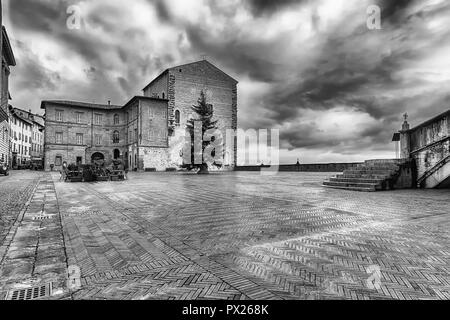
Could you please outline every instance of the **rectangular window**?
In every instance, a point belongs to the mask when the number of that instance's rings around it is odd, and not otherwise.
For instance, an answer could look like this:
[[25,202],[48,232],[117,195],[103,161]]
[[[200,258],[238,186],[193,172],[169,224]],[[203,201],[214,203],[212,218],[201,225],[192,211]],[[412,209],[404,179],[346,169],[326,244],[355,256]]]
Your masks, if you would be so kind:
[[61,132],[56,132],[55,136],[56,138],[56,143],[58,144],[62,144],[63,138],[63,133]]
[[76,141],[77,145],[83,145],[83,134],[79,133],[77,133],[76,136]]
[[60,156],[56,156],[55,159],[55,166],[61,166],[62,164],[62,157]]
[[135,141],[138,140],[138,131],[136,128],[134,131],[134,139]]
[[60,110],[56,110],[56,121],[61,122],[63,121],[63,111]]
[[95,114],[94,117],[94,124],[97,125],[101,125],[102,123],[102,114]]
[[101,141],[102,143],[101,139],[102,141],[102,136],[97,134],[96,136],[95,134],[95,143],[96,145],[100,145],[102,144]]
[[76,115],[76,123],[81,124],[79,123],[83,123],[82,122],[83,113],[81,112],[77,112]]

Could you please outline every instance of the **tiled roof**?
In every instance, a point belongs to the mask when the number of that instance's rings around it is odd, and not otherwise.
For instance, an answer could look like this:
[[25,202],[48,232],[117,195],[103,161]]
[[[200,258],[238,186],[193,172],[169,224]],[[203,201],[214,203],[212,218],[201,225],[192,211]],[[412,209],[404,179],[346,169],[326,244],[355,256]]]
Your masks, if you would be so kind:
[[68,106],[85,108],[98,109],[112,110],[117,109],[121,109],[122,107],[123,106],[115,105],[101,104],[72,101],[60,100],[43,100],[41,104],[41,109],[45,109],[45,104],[50,104],[48,103],[64,106]]
[[42,101],[41,105],[41,109],[45,109],[45,104],[51,104],[63,106],[75,107],[95,109],[112,110],[117,110],[121,109],[125,107],[137,99],[154,100],[165,101],[169,101],[166,99],[157,98],[151,97],[139,96],[135,96],[123,106],[117,105],[100,104],[80,102],[75,101],[55,100],[46,100]]

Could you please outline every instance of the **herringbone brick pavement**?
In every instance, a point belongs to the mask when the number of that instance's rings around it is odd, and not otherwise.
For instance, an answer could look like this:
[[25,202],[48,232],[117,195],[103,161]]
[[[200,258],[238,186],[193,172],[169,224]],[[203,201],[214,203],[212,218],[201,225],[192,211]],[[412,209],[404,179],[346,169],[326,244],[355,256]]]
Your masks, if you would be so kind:
[[[63,233],[67,264],[81,267],[81,288],[71,293],[72,299],[450,299],[450,214],[448,210],[448,190],[408,190],[365,194],[322,188],[323,174],[281,174],[270,176],[240,172],[205,176],[177,174],[131,173],[129,181],[74,184],[61,182],[54,176],[56,196],[49,198],[49,210],[60,215],[62,230],[47,233],[42,237],[49,240]],[[45,190],[52,192],[51,186],[46,182],[35,196],[38,201]]]
[[[68,249],[69,263],[81,265],[84,287],[73,297],[84,299],[189,299],[193,298],[230,299],[244,298],[287,299],[449,299],[449,220],[446,214],[446,194],[437,190],[421,193],[415,190],[364,195],[346,191],[323,189],[319,187],[324,175],[304,175],[301,182],[291,175],[281,174],[271,178],[244,173],[203,177],[195,176],[152,174],[131,175],[131,180],[114,184],[57,184],[66,236],[70,243]],[[375,288],[368,283],[372,265],[380,269],[380,285]],[[68,194],[76,194],[78,198],[70,200]]]

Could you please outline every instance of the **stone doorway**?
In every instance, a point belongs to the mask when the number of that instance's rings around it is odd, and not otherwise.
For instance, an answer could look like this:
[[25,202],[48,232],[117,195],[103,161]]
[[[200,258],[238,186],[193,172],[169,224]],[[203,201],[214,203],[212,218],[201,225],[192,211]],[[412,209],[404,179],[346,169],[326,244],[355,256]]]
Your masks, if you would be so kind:
[[99,152],[95,152],[97,153],[92,154],[91,158],[91,162],[94,163],[96,161],[100,161],[105,159],[104,155],[101,153]]
[[120,150],[116,149],[113,151],[113,156],[114,160],[116,160],[120,159]]

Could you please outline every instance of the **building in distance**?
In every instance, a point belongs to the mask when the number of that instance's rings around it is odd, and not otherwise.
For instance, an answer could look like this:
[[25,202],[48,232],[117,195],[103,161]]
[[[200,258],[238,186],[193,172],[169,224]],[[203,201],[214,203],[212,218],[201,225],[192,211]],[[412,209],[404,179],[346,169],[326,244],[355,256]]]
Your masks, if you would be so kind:
[[[101,104],[59,100],[42,101],[41,108],[45,110],[45,170],[60,170],[63,164],[86,164],[100,159],[110,164],[114,159],[123,161],[124,166],[132,170],[151,170],[162,171],[182,165],[182,152],[185,141],[185,130],[187,121],[194,116],[191,107],[196,104],[202,90],[206,93],[208,103],[214,108],[214,120],[218,120],[218,127],[224,135],[227,129],[237,130],[237,81],[206,60],[196,62],[167,69],[145,87],[142,96],[135,96],[122,106],[110,104]],[[230,169],[234,168],[236,161],[236,152],[233,156],[225,155],[224,165]]]
[[42,162],[44,154],[44,137],[45,133],[44,120],[43,116],[37,114],[33,114],[31,110],[27,111],[9,106],[9,123],[10,131],[12,160],[11,164],[13,168],[29,167],[32,162]]

